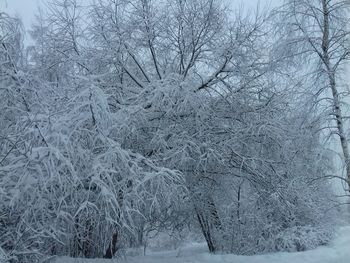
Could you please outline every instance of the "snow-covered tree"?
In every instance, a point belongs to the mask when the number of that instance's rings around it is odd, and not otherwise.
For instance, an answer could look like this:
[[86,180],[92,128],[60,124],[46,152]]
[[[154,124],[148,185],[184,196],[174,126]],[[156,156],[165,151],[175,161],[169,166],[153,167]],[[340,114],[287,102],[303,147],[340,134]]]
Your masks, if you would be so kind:
[[211,252],[229,252],[249,254],[280,250],[305,250],[328,242],[332,236],[332,218],[325,213],[330,207],[331,192],[326,182],[319,179],[327,176],[332,167],[327,153],[320,142],[320,120],[313,108],[307,105],[309,97],[294,93],[286,69],[286,59],[280,54],[273,36],[271,16],[267,13],[251,15],[233,14],[219,0],[113,0],[100,0],[87,7],[81,7],[76,0],[54,0],[45,12],[41,11],[31,33],[35,44],[27,49],[28,56],[23,58],[18,21],[4,15],[0,16],[2,34],[0,52],[1,115],[0,184],[0,251],[13,261],[33,262],[45,256],[59,255],[112,258],[120,249],[145,244],[148,237],[163,231],[180,231],[187,225],[202,235]]
[[[320,171],[327,172],[323,161],[318,163],[317,158],[325,158],[323,154],[312,160],[320,166],[307,166],[308,173],[297,170],[298,162],[307,159],[291,157],[295,155],[311,154],[319,148],[317,128],[301,120],[310,117],[294,113],[289,101],[294,99],[283,86],[286,80],[275,68],[280,62],[269,55],[271,40],[268,35],[268,16],[256,15],[254,19],[238,17],[234,22],[225,17],[225,9],[216,1],[169,1],[157,6],[154,1],[121,1],[112,4],[100,1],[93,13],[95,26],[92,31],[94,42],[101,44],[94,54],[103,54],[103,58],[97,57],[98,62],[104,61],[104,74],[100,73],[109,91],[118,95],[114,102],[122,119],[127,120],[127,124],[121,131],[120,137],[124,147],[133,149],[169,168],[178,169],[184,174],[190,193],[191,212],[197,219],[210,251],[224,250],[244,252],[226,242],[232,238],[226,235],[230,219],[222,219],[220,213],[236,201],[227,197],[219,198],[225,185],[230,185],[232,189],[237,189],[242,181],[252,189],[261,188],[263,195],[255,194],[255,202],[262,199],[264,203],[257,203],[254,215],[257,219],[259,210],[266,211],[261,204],[268,204],[269,195],[279,197],[275,184],[287,183],[302,172],[306,184]],[[275,233],[267,233],[265,238],[270,242],[279,233],[289,230],[293,223],[286,218],[276,219],[276,223],[284,226],[274,227]],[[302,150],[286,151],[293,140],[307,140],[301,146],[310,148]],[[309,201],[315,202],[319,195],[326,196],[327,189],[321,187],[316,193],[309,185],[309,191],[315,194]],[[325,222],[318,216],[318,220],[302,221],[312,227]],[[313,244],[305,247],[317,246],[325,237],[314,235]],[[326,204],[327,200],[323,199],[320,203],[309,210],[310,214],[316,212],[318,208]],[[280,249],[302,249],[303,245],[290,244]],[[246,243],[251,247],[261,233],[255,231],[256,236]],[[284,166],[289,157],[293,160],[289,170]],[[295,119],[302,124],[290,127],[289,122]],[[278,179],[281,174],[288,174],[284,182]],[[282,202],[273,205],[270,210],[283,206]],[[272,220],[273,216],[265,214],[265,220]],[[298,132],[309,129],[312,135]],[[288,194],[298,194],[295,187]],[[266,243],[257,249],[267,249]],[[327,228],[323,233],[327,233],[329,240],[330,232]],[[237,169],[243,173],[237,177]],[[234,230],[237,225],[230,225]],[[113,85],[106,84],[112,80]],[[270,250],[278,248],[270,246]],[[96,62],[91,64],[102,65]]]

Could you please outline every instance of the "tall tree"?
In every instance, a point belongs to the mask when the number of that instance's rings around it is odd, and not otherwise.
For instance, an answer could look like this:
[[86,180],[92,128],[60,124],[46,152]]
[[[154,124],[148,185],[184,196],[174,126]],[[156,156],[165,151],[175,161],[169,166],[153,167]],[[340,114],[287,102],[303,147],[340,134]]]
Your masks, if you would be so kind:
[[331,121],[330,127],[332,134],[336,134],[339,138],[345,169],[345,181],[350,191],[350,156],[348,143],[349,139],[347,132],[349,116],[346,115],[347,107],[346,99],[349,94],[348,88],[343,76],[347,76],[346,68],[350,58],[350,31],[349,27],[350,19],[349,13],[350,5],[350,0],[288,0],[284,6],[277,12],[282,15],[283,20],[281,23],[285,29],[283,40],[280,44],[279,49],[283,49],[287,57],[301,61],[306,67],[301,67],[304,71],[298,70],[313,80],[307,89],[314,94],[314,102],[318,106],[323,107],[326,103],[331,109],[327,111]]

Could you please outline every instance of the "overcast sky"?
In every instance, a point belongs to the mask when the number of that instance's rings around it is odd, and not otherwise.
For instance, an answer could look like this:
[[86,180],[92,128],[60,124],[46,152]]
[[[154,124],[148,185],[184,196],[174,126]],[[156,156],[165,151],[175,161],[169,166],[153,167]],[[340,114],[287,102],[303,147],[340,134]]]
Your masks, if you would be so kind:
[[[26,30],[28,30],[34,21],[36,11],[38,6],[51,0],[0,0],[0,10],[4,11],[12,15],[18,15],[22,20]],[[234,4],[238,5],[242,3],[247,8],[254,8],[259,1],[261,5],[269,4],[275,5],[283,0],[225,0]],[[25,43],[31,42],[30,41],[27,36],[25,39]],[[90,0],[80,0],[83,2],[87,2]]]
[[[8,13],[14,15],[14,14],[18,14],[22,19],[26,27],[29,27],[33,21],[35,12],[36,12],[38,4],[41,3],[49,1],[50,0],[0,0],[0,9],[3,10]],[[255,6],[258,1],[259,0],[227,0],[234,2],[238,4],[240,3],[244,3],[244,5],[251,6]],[[260,3],[263,5],[270,2],[275,3],[281,0],[260,0]],[[89,0],[85,0],[83,1],[87,1]]]
[[36,11],[39,1],[37,0],[0,0],[0,8],[6,12],[12,15],[17,14],[21,17],[25,25],[30,25],[33,20],[35,11]]

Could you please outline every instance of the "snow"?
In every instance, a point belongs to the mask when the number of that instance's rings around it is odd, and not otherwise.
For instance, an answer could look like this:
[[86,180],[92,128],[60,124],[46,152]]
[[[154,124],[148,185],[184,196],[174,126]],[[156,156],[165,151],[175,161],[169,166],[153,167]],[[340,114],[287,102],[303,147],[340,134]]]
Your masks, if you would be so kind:
[[205,244],[201,244],[195,243],[186,245],[182,249],[178,250],[157,252],[149,252],[149,255],[141,256],[128,257],[121,259],[108,260],[98,259],[75,259],[64,257],[56,259],[55,263],[114,263],[118,262],[127,263],[233,263],[289,263],[350,263],[350,226],[339,228],[337,236],[333,242],[328,246],[320,247],[313,250],[302,252],[287,253],[285,252],[251,256],[223,255],[213,255],[208,253]]

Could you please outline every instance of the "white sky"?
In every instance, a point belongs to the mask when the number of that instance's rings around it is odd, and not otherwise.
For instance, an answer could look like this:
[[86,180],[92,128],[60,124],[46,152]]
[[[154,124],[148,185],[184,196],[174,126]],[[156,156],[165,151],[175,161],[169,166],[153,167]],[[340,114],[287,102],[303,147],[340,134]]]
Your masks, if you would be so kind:
[[[0,10],[4,11],[12,15],[16,14],[20,16],[27,30],[33,22],[34,18],[34,15],[37,10],[38,4],[41,3],[47,2],[50,0],[0,0]],[[282,0],[227,0],[227,1],[238,4],[243,3],[244,6],[250,7],[254,7],[259,1],[262,6],[269,3],[276,4]],[[90,0],[82,0],[83,2]]]
[[37,8],[39,1],[37,0],[0,0],[0,9],[12,15],[16,14],[20,16],[23,21],[23,22],[26,27],[30,26],[34,18],[34,15],[37,9]]
[[[5,12],[11,15],[16,15],[21,18],[24,25],[26,31],[29,30],[35,19],[35,14],[39,5],[43,6],[42,4],[51,0],[0,0],[0,10]],[[255,8],[258,3],[262,6],[269,4],[272,6],[276,5],[283,0],[221,0],[226,1],[230,3],[234,6],[235,5],[239,5],[243,4],[244,8]],[[27,33],[24,40],[26,44],[30,43],[30,40]],[[87,2],[91,0],[81,0],[81,2]]]

